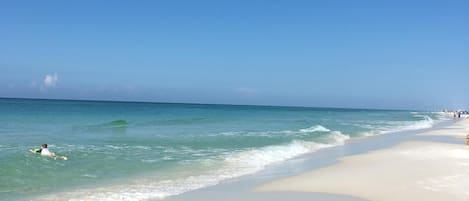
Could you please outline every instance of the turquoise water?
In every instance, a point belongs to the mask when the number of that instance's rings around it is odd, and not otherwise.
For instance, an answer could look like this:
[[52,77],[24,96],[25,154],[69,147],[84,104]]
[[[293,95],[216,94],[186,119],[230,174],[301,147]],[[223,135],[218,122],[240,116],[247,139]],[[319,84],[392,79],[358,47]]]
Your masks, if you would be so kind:
[[[147,103],[74,101],[10,99],[0,99],[0,199],[13,200],[71,200],[131,200],[160,199],[218,183],[225,180],[257,172],[269,165],[280,162],[327,147],[339,146],[351,138],[384,134],[390,134],[397,131],[428,128],[444,117],[440,113],[406,111],[318,108],[216,105]],[[46,142],[52,152],[69,157],[68,161],[56,160],[29,153],[28,149],[37,148]]]

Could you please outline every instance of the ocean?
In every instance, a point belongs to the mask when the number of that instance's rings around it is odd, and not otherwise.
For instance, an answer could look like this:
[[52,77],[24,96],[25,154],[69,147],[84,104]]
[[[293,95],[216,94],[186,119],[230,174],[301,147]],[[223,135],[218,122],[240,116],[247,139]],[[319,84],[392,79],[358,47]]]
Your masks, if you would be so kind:
[[[261,171],[269,166],[322,149],[342,145],[352,138],[360,138],[403,131],[430,128],[437,122],[446,119],[442,113],[417,111],[325,108],[257,106],[123,102],[52,100],[18,99],[0,99],[0,199],[11,200],[135,200],[160,199],[216,184],[231,179]],[[69,157],[67,161],[53,159],[29,153],[29,149],[38,148],[46,142],[52,152]]]

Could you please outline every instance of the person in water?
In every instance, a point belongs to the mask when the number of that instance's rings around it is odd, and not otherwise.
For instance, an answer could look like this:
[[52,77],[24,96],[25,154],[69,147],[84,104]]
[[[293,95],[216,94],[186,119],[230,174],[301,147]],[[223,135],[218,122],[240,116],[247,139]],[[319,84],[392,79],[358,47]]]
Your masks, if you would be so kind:
[[56,160],[58,158],[63,160],[67,160],[68,158],[64,156],[57,157],[55,153],[48,150],[50,149],[47,148],[47,144],[42,144],[41,147],[41,149],[37,149],[31,150],[30,151],[35,154],[41,154],[43,156],[48,156]]

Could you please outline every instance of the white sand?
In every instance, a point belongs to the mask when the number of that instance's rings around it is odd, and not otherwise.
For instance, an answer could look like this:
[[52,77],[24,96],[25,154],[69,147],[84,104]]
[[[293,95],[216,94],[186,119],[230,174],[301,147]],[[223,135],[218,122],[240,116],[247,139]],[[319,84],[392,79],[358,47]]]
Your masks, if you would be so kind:
[[461,119],[456,121],[456,123],[452,124],[452,125],[445,128],[431,131],[422,133],[418,135],[422,135],[441,136],[446,136],[458,138],[463,138],[465,139],[467,134],[469,134],[469,119]]
[[[469,147],[462,142],[461,145],[431,142],[409,141],[388,149],[342,158],[338,164],[298,175],[292,177],[271,182],[257,188],[258,191],[283,191],[306,192],[322,192],[349,195],[373,201],[395,201],[399,200],[406,201],[422,200],[429,201],[460,201],[469,201]],[[455,133],[464,133],[469,126],[469,121],[464,120],[438,131],[432,131],[431,135],[438,133],[453,133],[447,135],[462,136]]]

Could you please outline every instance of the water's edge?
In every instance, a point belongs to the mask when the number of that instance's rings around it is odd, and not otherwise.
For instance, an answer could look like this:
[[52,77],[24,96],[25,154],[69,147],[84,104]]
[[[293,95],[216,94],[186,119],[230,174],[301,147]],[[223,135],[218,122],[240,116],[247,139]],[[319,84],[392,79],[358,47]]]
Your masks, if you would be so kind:
[[[451,119],[435,124],[433,127],[424,129],[398,132],[375,136],[351,140],[341,146],[332,147],[323,149],[316,152],[305,154],[283,162],[279,164],[274,164],[269,166],[264,170],[256,173],[225,181],[217,185],[203,188],[170,197],[163,200],[172,201],[182,201],[223,200],[227,197],[236,197],[237,199],[250,200],[264,196],[269,197],[265,195],[260,194],[254,190],[258,186],[275,180],[297,175],[317,169],[333,165],[337,163],[339,158],[356,155],[378,150],[385,149],[406,141],[417,140],[431,141],[458,144],[466,143],[452,137],[432,136],[418,136],[417,134],[445,127],[454,123]],[[333,200],[354,200],[359,201],[363,199],[340,195],[327,195]],[[307,193],[307,200],[314,200],[315,197],[322,198],[325,193]],[[299,200],[303,200],[303,195],[299,194]],[[151,199],[156,201],[159,199]]]

